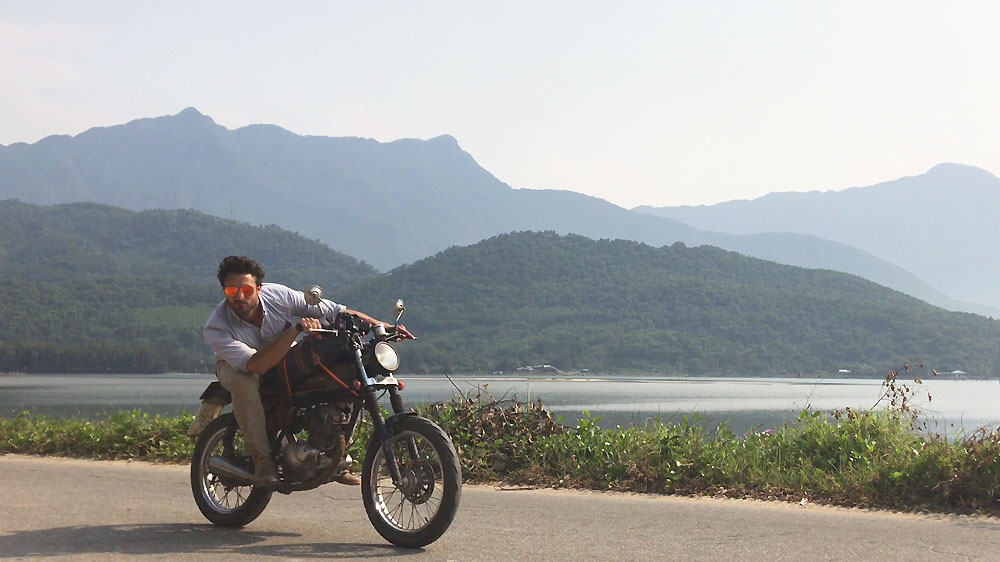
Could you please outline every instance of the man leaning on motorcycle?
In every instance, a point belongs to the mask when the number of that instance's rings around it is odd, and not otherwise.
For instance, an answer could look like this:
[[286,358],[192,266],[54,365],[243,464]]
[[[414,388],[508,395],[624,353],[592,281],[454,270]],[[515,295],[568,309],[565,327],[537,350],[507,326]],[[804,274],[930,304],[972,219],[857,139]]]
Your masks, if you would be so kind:
[[[253,457],[255,483],[265,486],[277,483],[276,468],[269,454],[269,442],[265,427],[265,415],[259,391],[261,375],[281,362],[301,332],[309,333],[320,328],[323,322],[330,324],[338,314],[352,314],[373,325],[385,324],[363,313],[351,309],[324,298],[314,305],[307,303],[304,293],[276,283],[263,283],[264,271],[256,261],[244,256],[230,256],[223,259],[218,268],[218,276],[225,298],[207,319],[203,331],[204,340],[214,351],[217,359],[216,374],[221,384],[231,393],[234,414],[244,435],[244,454]],[[357,475],[345,473],[335,481],[351,485],[361,484]],[[414,339],[401,323],[396,329],[406,338]]]

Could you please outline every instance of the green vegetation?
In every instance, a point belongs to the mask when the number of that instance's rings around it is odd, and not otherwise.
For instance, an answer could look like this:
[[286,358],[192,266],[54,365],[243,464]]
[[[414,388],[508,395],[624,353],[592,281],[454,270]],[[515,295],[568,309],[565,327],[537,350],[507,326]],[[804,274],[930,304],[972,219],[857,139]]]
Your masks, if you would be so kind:
[[687,248],[682,243],[660,249],[629,241],[592,240],[581,236],[525,232],[498,236],[468,247],[457,247],[383,275],[318,243],[273,227],[260,228],[186,211],[133,212],[89,203],[43,207],[4,201],[0,211],[0,371],[117,372],[211,371],[213,361],[199,333],[205,318],[221,298],[214,272],[220,257],[234,253],[252,255],[264,264],[268,279],[301,288],[318,281],[333,299],[385,319],[395,298],[404,298],[409,306],[405,322],[421,339],[402,348],[403,371],[417,373],[510,371],[519,366],[549,364],[568,372],[586,368],[594,372],[654,372],[671,375],[825,375],[847,368],[856,376],[879,376],[902,356],[945,372],[960,369],[977,378],[1000,374],[1000,323],[977,315],[949,312],[850,275],[779,265],[711,247]]
[[222,297],[214,274],[221,258],[231,254],[251,255],[264,265],[267,277],[301,289],[318,282],[331,292],[378,274],[373,268],[319,244],[273,226],[258,227],[211,217],[192,211],[148,211],[139,213],[97,204],[79,204],[39,207],[6,200],[0,208],[0,371],[53,372],[118,372],[211,371],[214,362],[201,337],[201,326]]
[[833,424],[818,412],[802,412],[797,422],[776,431],[737,436],[723,428],[710,432],[686,420],[676,425],[656,425],[603,431],[591,420],[582,420],[576,429],[540,440],[528,452],[509,460],[502,478],[524,484],[660,493],[707,494],[768,499],[805,500],[844,505],[892,508],[996,512],[1000,479],[1000,436],[986,435],[955,443],[912,435],[908,421],[886,411],[856,413]]
[[681,244],[659,248],[626,241],[592,240],[581,236],[526,232],[499,236],[468,247],[454,248],[343,292],[343,301],[375,313],[388,308],[397,296],[407,301],[406,325],[422,339],[401,351],[403,370],[418,372],[476,372],[509,371],[520,365],[550,364],[564,370],[657,372],[670,375],[826,375],[847,368],[856,376],[879,377],[904,357],[940,371],[962,370],[984,378],[1000,373],[1000,323],[984,317],[947,311],[847,274],[779,265],[711,247],[688,248]]
[[56,420],[41,416],[32,416],[26,412],[11,419],[0,420],[0,453],[17,453],[58,456],[68,456],[99,459],[128,459],[182,462],[193,454],[193,442],[186,434],[187,428],[193,420],[193,416],[187,414],[176,417],[153,416],[137,410],[118,412],[104,421],[95,421],[66,419]]
[[[484,394],[457,396],[449,402],[422,407],[421,413],[440,423],[453,438],[461,459],[466,482],[507,482],[512,484],[674,494],[699,494],[815,502],[865,507],[1000,514],[1000,434],[983,431],[953,442],[937,435],[919,435],[912,430],[916,417],[894,386],[895,372],[887,379],[888,401],[897,405],[881,411],[837,412],[834,421],[817,411],[803,411],[797,420],[778,430],[736,435],[723,426],[710,431],[687,419],[676,425],[658,423],[606,430],[597,427],[598,418],[585,418],[573,429],[558,424],[540,402],[497,401]],[[0,454],[13,453],[186,462],[192,452],[192,442],[184,433],[192,417],[161,418],[134,411],[118,413],[102,423],[73,420],[55,421],[25,413],[11,420],[0,420]],[[363,425],[350,451],[358,470],[370,427]]]
[[115,278],[81,277],[70,281],[7,281],[0,284],[0,364],[0,370],[67,372],[123,372],[208,371],[214,364],[201,336],[200,327],[220,298],[218,284],[196,284],[170,278]]
[[[331,249],[325,245],[273,225],[261,227],[214,217],[192,210],[150,211],[136,212],[106,205],[80,203],[40,207],[9,200],[0,202],[0,280],[41,281],[69,283],[88,278],[157,278],[217,287],[216,268],[223,257],[234,254],[252,256],[264,266],[268,279],[299,287],[319,283],[332,292],[378,274],[371,266]],[[168,303],[153,293],[148,298],[160,304]]]

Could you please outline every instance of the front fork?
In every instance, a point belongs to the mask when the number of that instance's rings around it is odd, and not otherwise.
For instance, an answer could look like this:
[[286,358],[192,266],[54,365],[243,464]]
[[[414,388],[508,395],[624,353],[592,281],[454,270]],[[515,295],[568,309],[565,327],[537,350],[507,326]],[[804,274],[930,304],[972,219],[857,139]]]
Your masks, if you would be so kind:
[[[374,390],[375,381],[368,376],[363,364],[362,354],[360,346],[354,345],[354,351],[357,368],[360,375],[364,405],[372,420],[375,436],[379,440],[393,484],[398,487],[402,485],[402,478],[391,444],[392,435],[386,426],[385,420],[380,409]],[[402,407],[401,400],[396,393],[396,399],[390,399],[395,412],[396,406]]]

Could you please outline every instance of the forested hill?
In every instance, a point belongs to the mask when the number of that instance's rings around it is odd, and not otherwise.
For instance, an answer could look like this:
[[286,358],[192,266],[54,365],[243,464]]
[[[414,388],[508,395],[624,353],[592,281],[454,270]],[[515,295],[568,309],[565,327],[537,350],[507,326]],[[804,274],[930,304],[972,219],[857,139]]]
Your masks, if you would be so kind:
[[59,278],[128,277],[152,277],[205,283],[217,289],[216,269],[220,260],[227,255],[250,255],[263,265],[268,278],[301,288],[317,282],[333,292],[378,273],[370,266],[319,243],[275,226],[259,227],[211,216],[192,210],[152,211],[136,212],[105,205],[82,203],[40,207],[15,201],[0,201],[0,280],[51,281]]
[[519,233],[499,236],[469,247],[453,248],[348,291],[342,298],[355,305],[381,313],[399,296],[407,300],[406,323],[421,339],[405,345],[402,355],[405,369],[430,372],[507,371],[522,365],[550,364],[564,371],[654,371],[667,374],[828,375],[847,368],[857,375],[882,375],[905,361],[920,361],[940,371],[959,369],[980,377],[1000,373],[1000,323],[980,316],[949,312],[851,275],[779,265],[710,247],[688,248],[681,244],[659,248],[626,241],[593,240],[550,233]]
[[139,372],[210,370],[210,354],[202,341],[200,329],[211,310],[222,298],[215,272],[220,259],[230,254],[254,256],[265,268],[266,279],[301,288],[320,282],[332,295],[346,286],[377,274],[373,268],[322,244],[275,227],[257,227],[189,211],[158,211],[136,212],[95,204],[77,204],[43,207],[8,201],[0,203],[0,371]]
[[659,248],[629,241],[596,241],[581,236],[526,232],[498,236],[468,247],[456,247],[383,275],[311,241],[273,227],[261,228],[184,211],[138,213],[91,204],[42,207],[6,202],[0,210],[0,371],[116,372],[211,371],[211,356],[199,332],[211,308],[222,299],[213,273],[221,256],[237,252],[257,257],[268,271],[268,279],[299,287],[320,281],[333,299],[386,319],[396,297],[407,301],[406,322],[421,339],[401,345],[405,372],[489,372],[547,363],[565,371],[756,375],[833,373],[844,367],[860,375],[880,375],[904,361],[920,361],[941,371],[962,370],[979,377],[1000,374],[1000,333],[997,322],[976,315],[948,312],[847,274],[783,266],[710,247],[688,248],[681,244]]

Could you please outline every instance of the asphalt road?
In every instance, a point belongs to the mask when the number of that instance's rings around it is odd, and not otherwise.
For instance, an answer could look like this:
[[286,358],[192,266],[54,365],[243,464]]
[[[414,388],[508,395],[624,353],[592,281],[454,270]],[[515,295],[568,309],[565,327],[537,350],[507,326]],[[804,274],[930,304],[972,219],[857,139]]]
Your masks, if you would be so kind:
[[288,496],[276,495],[263,515],[243,530],[216,529],[201,517],[191,497],[187,466],[71,460],[0,455],[0,559],[61,558],[96,560],[156,559],[183,560],[300,559],[439,561],[558,560],[737,560],[741,562],[795,560],[907,560],[1000,560],[1000,520],[992,518],[901,514],[783,503],[544,490],[505,491],[485,486],[465,486],[456,522],[440,540],[422,550],[398,549],[386,543],[370,526],[362,505],[359,489],[336,484]]

